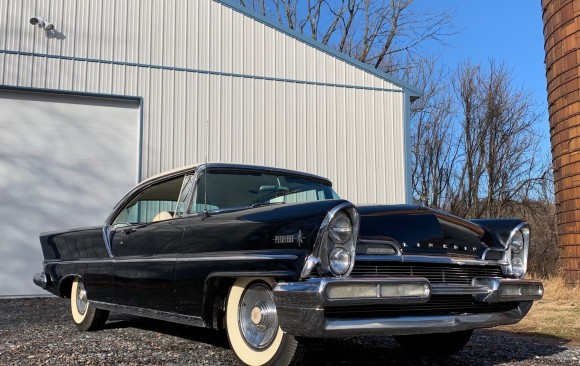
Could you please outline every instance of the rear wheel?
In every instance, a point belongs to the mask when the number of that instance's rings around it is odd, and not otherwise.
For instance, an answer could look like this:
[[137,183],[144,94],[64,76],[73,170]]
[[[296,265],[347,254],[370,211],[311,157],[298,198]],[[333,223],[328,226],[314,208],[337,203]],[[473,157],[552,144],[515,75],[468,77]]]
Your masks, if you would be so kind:
[[79,330],[84,331],[101,330],[110,312],[100,309],[96,309],[88,300],[86,291],[82,282],[79,278],[75,278],[72,285],[70,302],[73,321]]
[[226,313],[226,326],[229,343],[238,360],[245,365],[287,365],[300,363],[304,355],[304,348],[294,337],[283,332],[279,325],[272,290],[273,281],[269,279],[247,278],[239,278],[234,284],[230,290],[227,302]]
[[431,334],[396,336],[394,337],[401,347],[407,350],[417,354],[439,356],[449,356],[462,350],[472,336],[473,330],[465,330],[456,332]]

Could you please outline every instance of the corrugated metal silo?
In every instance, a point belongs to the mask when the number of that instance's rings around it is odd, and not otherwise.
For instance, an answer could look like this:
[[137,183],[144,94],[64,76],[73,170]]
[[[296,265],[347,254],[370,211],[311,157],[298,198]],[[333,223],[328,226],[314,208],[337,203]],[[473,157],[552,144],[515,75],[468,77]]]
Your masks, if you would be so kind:
[[561,247],[561,262],[571,281],[580,282],[580,62],[580,1],[568,0],[542,0],[546,59],[545,59],[548,90],[549,113],[558,220],[558,230]]

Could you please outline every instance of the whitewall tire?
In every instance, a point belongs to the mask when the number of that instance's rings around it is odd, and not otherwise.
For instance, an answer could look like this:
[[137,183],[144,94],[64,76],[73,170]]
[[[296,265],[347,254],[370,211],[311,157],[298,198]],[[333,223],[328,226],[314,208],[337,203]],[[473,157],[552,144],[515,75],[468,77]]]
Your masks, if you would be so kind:
[[238,359],[242,364],[254,366],[261,365],[287,365],[299,363],[304,355],[304,348],[294,337],[283,332],[278,323],[272,291],[273,280],[264,278],[238,278],[229,291],[226,309],[226,326],[228,339],[232,349]]
[[109,312],[101,309],[97,309],[89,303],[87,296],[87,293],[82,282],[79,278],[75,278],[72,284],[70,302],[73,321],[79,330],[84,331],[88,331],[100,329],[102,328],[108,316]]

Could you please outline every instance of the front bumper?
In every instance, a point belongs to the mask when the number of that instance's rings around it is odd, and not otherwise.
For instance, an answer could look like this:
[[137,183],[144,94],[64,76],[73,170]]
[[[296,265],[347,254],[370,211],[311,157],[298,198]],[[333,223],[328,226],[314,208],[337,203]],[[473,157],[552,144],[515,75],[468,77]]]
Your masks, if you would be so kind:
[[[470,286],[431,284],[424,278],[391,278],[385,279],[367,278],[315,278],[302,282],[280,283],[273,289],[279,323],[283,330],[292,335],[317,338],[330,337],[372,335],[398,335],[442,333],[516,323],[526,315],[532,306],[532,301],[541,299],[543,295],[543,285],[537,281],[490,278],[474,278]],[[471,313],[467,311],[449,313],[444,315],[416,314],[404,315],[404,307],[428,302],[432,295],[455,296],[471,295],[477,304],[517,303],[516,307],[506,311],[496,311]],[[326,309],[337,307],[367,305],[379,306],[384,305],[390,306],[397,305],[403,309],[403,315],[393,316],[367,316],[363,317],[351,316],[327,316]],[[420,288],[426,289],[421,293]],[[337,297],[337,288],[340,292]]]

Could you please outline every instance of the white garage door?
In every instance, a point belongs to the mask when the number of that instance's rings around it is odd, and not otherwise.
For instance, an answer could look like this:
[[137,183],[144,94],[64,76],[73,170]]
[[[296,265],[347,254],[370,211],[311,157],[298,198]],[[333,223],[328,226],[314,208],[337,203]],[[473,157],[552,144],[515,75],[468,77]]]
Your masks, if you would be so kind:
[[138,101],[0,90],[0,296],[47,294],[32,283],[32,275],[41,270],[43,258],[38,238],[39,232],[102,224],[116,202],[137,182],[139,146],[139,105]]

